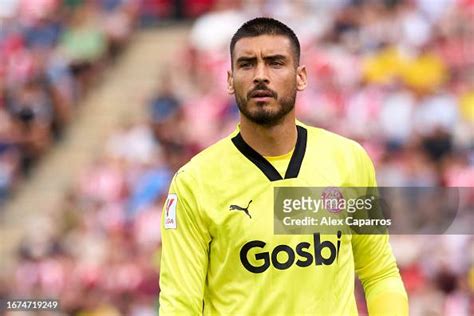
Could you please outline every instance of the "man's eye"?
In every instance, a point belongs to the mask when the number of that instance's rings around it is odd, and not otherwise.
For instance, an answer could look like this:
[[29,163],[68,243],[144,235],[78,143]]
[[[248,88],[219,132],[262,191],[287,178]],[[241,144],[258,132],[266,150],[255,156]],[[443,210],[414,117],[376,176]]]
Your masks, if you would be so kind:
[[282,66],[283,64],[283,62],[279,61],[274,61],[270,62],[270,65],[273,66]]
[[250,63],[241,63],[240,66],[240,68],[249,68],[253,65]]

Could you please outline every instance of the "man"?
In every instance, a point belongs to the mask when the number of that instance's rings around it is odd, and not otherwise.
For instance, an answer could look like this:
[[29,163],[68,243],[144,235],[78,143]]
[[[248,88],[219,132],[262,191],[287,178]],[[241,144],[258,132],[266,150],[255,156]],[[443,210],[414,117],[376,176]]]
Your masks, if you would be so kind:
[[330,187],[347,186],[371,187],[376,185],[372,163],[363,149],[357,143],[321,129],[306,126],[296,121],[294,105],[297,91],[302,91],[307,85],[306,67],[299,65],[300,49],[298,40],[292,30],[280,22],[269,18],[257,18],[245,23],[233,36],[230,47],[232,68],[228,73],[228,92],[235,95],[240,112],[240,125],[233,134],[203,151],[178,171],[173,179],[163,213],[163,245],[160,282],[160,315],[352,315],[357,313],[354,291],[354,270],[363,283],[370,314],[406,315],[408,310],[406,294],[386,235],[343,235],[337,234],[315,235],[274,235],[273,193],[275,187],[296,186]]

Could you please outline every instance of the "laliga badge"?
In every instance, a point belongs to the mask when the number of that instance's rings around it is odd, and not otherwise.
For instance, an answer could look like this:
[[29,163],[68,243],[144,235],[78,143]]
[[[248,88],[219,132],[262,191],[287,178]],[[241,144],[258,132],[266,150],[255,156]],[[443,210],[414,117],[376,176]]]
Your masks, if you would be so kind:
[[165,203],[165,209],[164,207],[165,214],[164,218],[165,222],[164,225],[165,229],[176,229],[177,225],[176,220],[176,211],[177,201],[178,199],[176,194],[169,194]]

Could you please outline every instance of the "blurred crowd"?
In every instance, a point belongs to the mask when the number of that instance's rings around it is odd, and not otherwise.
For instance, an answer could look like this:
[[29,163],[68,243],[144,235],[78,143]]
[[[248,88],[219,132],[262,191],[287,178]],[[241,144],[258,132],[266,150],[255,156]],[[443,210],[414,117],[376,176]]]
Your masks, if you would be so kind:
[[106,66],[114,61],[130,38],[138,12],[138,6],[133,1],[113,0],[90,1],[76,0],[65,1],[53,0],[2,0],[0,6],[0,203],[10,194],[21,178],[28,176],[32,166],[53,144],[61,139],[65,127],[75,118],[78,101],[85,96],[90,87],[100,82],[100,75]]
[[[18,250],[18,265],[0,289],[23,297],[58,297],[66,313],[81,315],[154,315],[157,307],[161,208],[167,193],[169,181],[176,170],[198,152],[233,130],[239,117],[234,98],[226,93],[226,72],[230,67],[228,45],[230,38],[240,24],[251,17],[263,15],[279,18],[295,30],[302,44],[302,63],[308,67],[309,87],[297,97],[297,118],[308,124],[325,128],[357,140],[367,149],[376,166],[378,182],[380,186],[429,186],[474,187],[474,0],[387,0],[383,1],[343,0],[305,1],[257,0],[253,1],[201,1],[214,9],[197,18],[192,27],[188,42],[174,55],[148,104],[148,121],[125,122],[108,140],[103,153],[92,165],[87,167],[71,189],[60,208],[44,217],[43,229],[27,235]],[[391,236],[391,241],[410,299],[411,315],[472,315],[474,309],[472,295],[474,288],[474,240],[471,235]],[[27,129],[18,114],[3,105],[3,119]],[[55,53],[52,63],[67,62],[60,73],[68,78],[72,69],[63,55]],[[66,95],[78,90],[64,87],[70,81],[61,79],[56,87]],[[358,284],[357,300],[362,313],[366,312],[361,289]],[[48,131],[52,133],[53,122],[58,119],[56,112],[50,109]],[[23,51],[30,53],[25,39]]]

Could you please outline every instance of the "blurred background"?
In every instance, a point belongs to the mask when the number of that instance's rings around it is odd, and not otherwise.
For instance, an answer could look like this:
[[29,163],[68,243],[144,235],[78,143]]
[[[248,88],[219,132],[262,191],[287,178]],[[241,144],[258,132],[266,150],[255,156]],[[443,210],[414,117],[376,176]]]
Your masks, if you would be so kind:
[[[470,0],[234,0],[0,0],[0,298],[59,298],[63,315],[156,315],[159,289],[161,210],[172,174],[194,155],[234,129],[239,115],[234,99],[225,92],[226,70],[230,68],[228,45],[231,36],[244,21],[257,16],[270,16],[280,19],[294,29],[302,44],[302,63],[308,67],[309,87],[297,97],[298,118],[307,124],[322,127],[360,141],[374,161],[380,186],[423,186],[474,187],[474,1]],[[410,299],[411,315],[474,315],[474,240],[472,235],[396,235],[390,238]],[[367,314],[362,290],[358,284],[356,296],[361,315]],[[11,315],[30,315],[34,313],[11,313]]]

